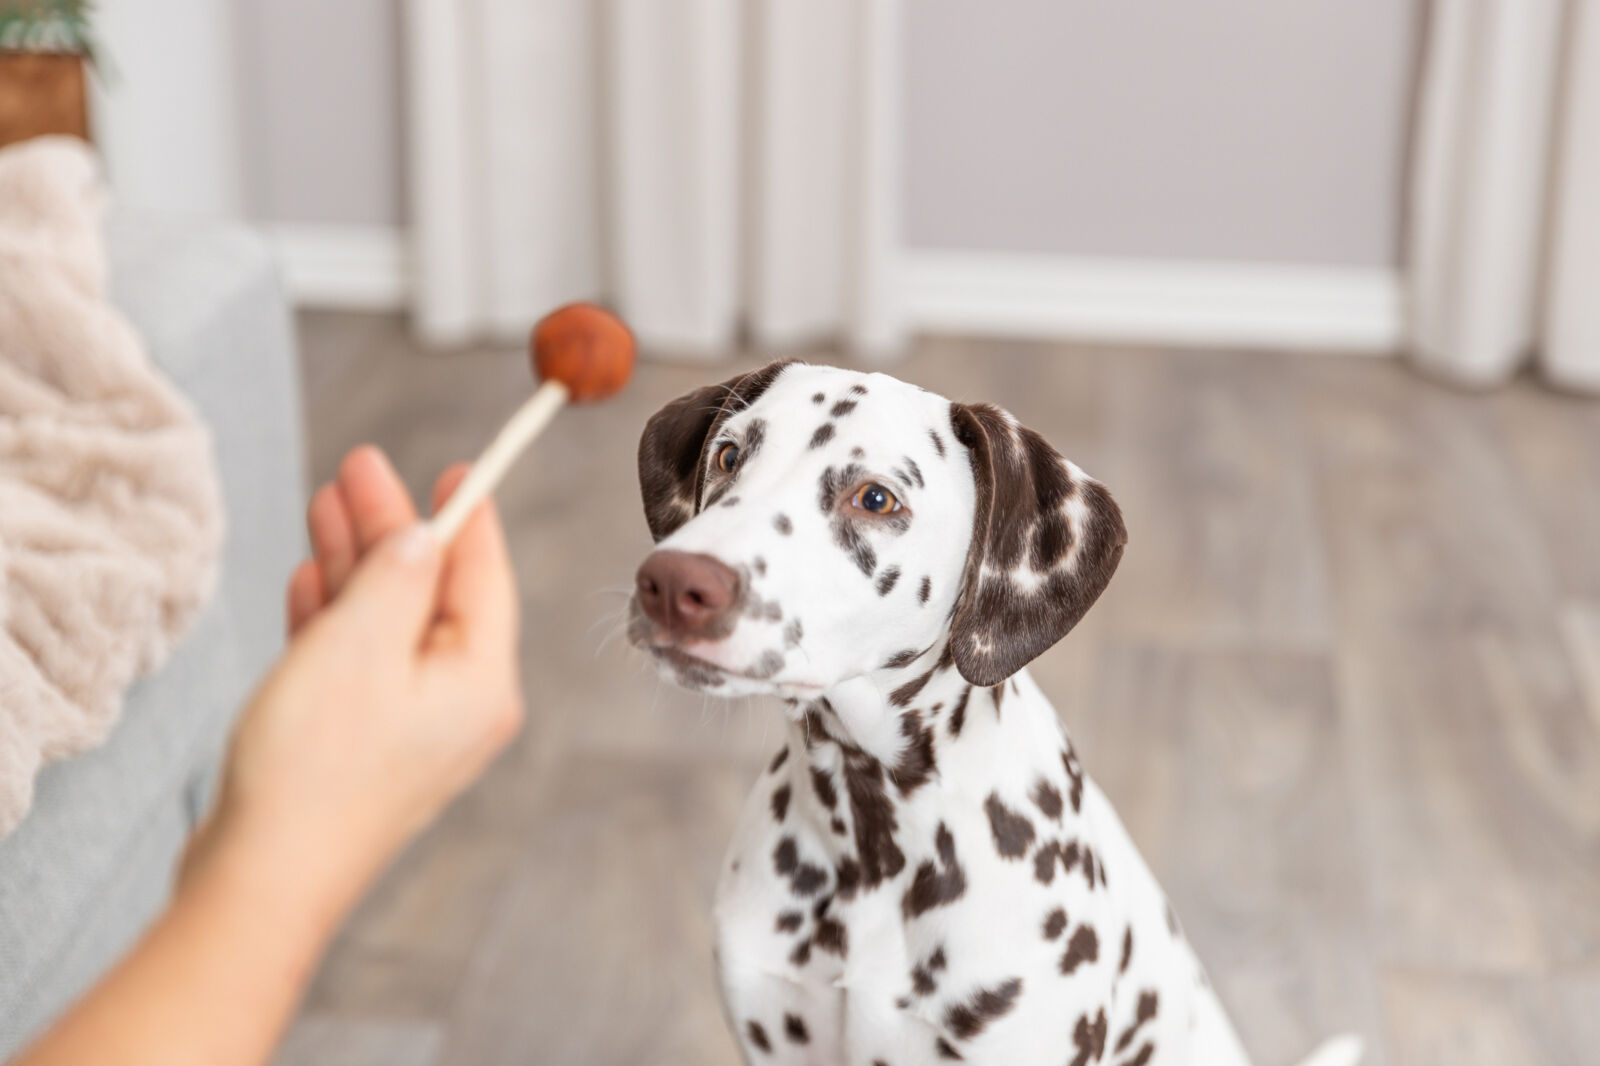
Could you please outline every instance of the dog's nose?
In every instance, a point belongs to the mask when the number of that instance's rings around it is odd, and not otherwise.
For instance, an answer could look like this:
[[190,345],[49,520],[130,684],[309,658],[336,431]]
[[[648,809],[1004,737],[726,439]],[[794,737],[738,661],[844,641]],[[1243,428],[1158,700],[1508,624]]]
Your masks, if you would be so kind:
[[739,577],[735,571],[711,556],[670,550],[653,552],[639,568],[636,578],[638,600],[647,616],[670,635],[677,637],[709,637],[716,634],[717,625],[728,616],[738,599]]

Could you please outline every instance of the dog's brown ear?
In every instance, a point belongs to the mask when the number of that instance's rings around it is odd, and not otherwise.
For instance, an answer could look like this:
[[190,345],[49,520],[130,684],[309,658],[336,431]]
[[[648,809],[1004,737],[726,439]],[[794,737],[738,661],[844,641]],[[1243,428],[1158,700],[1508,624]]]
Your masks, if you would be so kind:
[[952,404],[952,429],[957,440],[968,448],[976,486],[974,529],[951,631],[953,661],[964,678],[975,685],[997,685],[1066,635],[1094,603],[1112,578],[1127,539],[1120,511],[1104,487],[1062,457],[1040,435],[1020,426],[1008,413],[989,405]]
[[639,480],[647,522],[654,540],[661,541],[699,511],[705,471],[704,448],[724,419],[752,404],[793,360],[780,360],[715,385],[702,387],[672,401],[650,418],[641,436],[638,453]]

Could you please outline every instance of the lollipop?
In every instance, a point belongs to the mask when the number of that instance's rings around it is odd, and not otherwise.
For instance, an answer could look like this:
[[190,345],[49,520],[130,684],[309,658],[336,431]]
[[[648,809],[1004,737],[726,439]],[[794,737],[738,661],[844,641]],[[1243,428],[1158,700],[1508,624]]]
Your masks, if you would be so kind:
[[634,365],[635,345],[631,332],[615,315],[593,304],[573,303],[553,311],[536,325],[529,342],[536,376],[543,382],[533,396],[517,411],[477,461],[447,503],[431,521],[431,529],[441,544],[450,541],[479,502],[491,494],[510,466],[566,402],[590,402],[607,398],[625,386]]

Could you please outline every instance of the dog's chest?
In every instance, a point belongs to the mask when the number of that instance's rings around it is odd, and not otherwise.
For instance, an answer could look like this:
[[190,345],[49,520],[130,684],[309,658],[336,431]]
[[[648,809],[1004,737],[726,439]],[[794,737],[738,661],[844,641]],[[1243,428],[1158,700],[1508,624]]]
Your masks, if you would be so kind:
[[[994,1061],[1024,1063],[1106,1039],[1107,1028],[1135,1016],[1136,994],[1159,978],[1175,935],[1165,929],[1164,901],[1101,794],[1084,780],[1047,704],[1024,676],[996,708],[992,693],[967,694],[962,743],[949,743],[949,715],[933,723],[945,740],[935,747],[934,770],[919,781],[839,745],[797,743],[762,776],[732,844],[718,899],[720,969],[730,1013],[746,1044],[760,1050],[759,1034],[777,1048],[831,1046],[845,1062]],[[1139,933],[1140,950],[1132,950],[1135,923],[1160,925],[1159,936]]]

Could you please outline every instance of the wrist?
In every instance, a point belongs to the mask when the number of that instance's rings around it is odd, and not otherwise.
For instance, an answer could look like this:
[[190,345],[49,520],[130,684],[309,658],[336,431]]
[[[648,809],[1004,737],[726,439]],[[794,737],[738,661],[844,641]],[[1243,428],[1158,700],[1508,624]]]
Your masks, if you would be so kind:
[[239,902],[265,923],[316,953],[332,938],[366,888],[370,877],[353,853],[318,844],[309,826],[287,834],[277,831],[272,821],[222,807],[197,833],[180,871],[178,890]]

